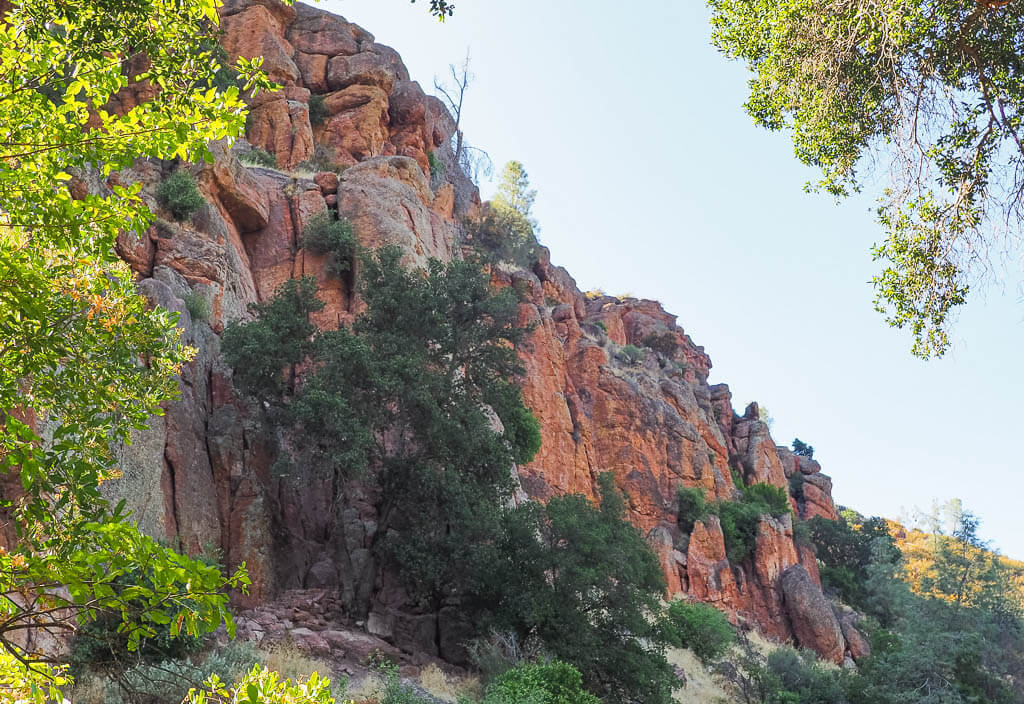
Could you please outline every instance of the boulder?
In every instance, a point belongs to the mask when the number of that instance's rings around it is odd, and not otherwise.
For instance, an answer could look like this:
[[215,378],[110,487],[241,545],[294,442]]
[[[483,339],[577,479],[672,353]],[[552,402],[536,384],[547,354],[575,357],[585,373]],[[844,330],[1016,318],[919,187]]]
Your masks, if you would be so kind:
[[786,612],[790,620],[795,637],[800,645],[812,649],[825,659],[838,664],[842,664],[847,646],[840,626],[828,601],[819,588],[815,585],[803,565],[795,565],[784,572],[780,581]]

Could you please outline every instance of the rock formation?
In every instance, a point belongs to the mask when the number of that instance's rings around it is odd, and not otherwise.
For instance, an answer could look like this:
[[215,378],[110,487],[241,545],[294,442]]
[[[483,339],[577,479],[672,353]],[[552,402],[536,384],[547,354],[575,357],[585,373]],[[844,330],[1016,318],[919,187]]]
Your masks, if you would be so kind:
[[[326,305],[314,322],[328,328],[347,322],[360,308],[350,279],[327,276],[325,258],[302,250],[301,229],[312,216],[332,208],[350,220],[362,245],[398,244],[411,267],[461,256],[457,236],[460,220],[479,206],[479,194],[455,163],[450,143],[455,124],[438,99],[425,95],[394,50],[376,43],[371,34],[339,17],[301,4],[289,7],[272,0],[228,0],[223,9],[224,45],[232,56],[264,56],[267,73],[284,88],[254,100],[245,143],[217,146],[214,164],[191,167],[209,204],[186,224],[159,220],[145,239],[119,242],[119,251],[139,275],[141,291],[154,303],[181,313],[180,326],[200,354],[181,374],[182,397],[120,454],[124,478],[107,489],[128,499],[142,528],[196,552],[211,544],[222,549],[228,568],[245,562],[255,585],[238,603],[252,608],[288,589],[334,589],[344,603],[366,600],[368,631],[399,646],[457,658],[461,625],[452,609],[428,615],[408,609],[403,594],[369,566],[369,539],[376,529],[373,497],[353,483],[341,507],[332,506],[328,486],[292,483],[275,468],[280,441],[234,393],[229,370],[219,355],[223,326],[247,316],[247,304],[267,299],[287,279],[314,275]],[[629,498],[630,518],[659,553],[670,593],[713,603],[735,620],[777,639],[797,641],[841,662],[849,639],[853,656],[862,656],[863,639],[842,636],[852,623],[839,624],[821,593],[813,551],[794,542],[792,518],[762,518],[752,555],[740,566],[728,563],[719,520],[710,516],[686,536],[677,525],[675,498],[678,486],[701,486],[711,500],[735,497],[734,477],[786,487],[795,473],[803,477],[799,515],[835,517],[830,482],[817,463],[776,446],[753,403],[741,417],[733,412],[728,386],[707,384],[711,360],[655,301],[584,296],[566,270],[553,265],[546,249],[532,270],[495,268],[494,282],[518,291],[521,321],[536,326],[523,350],[526,401],[541,423],[543,446],[533,462],[518,469],[525,495],[541,500],[569,491],[595,496],[597,474],[610,470]],[[140,181],[158,216],[153,190],[174,165],[144,163],[118,176],[123,182]],[[674,353],[648,351],[638,363],[622,354],[624,345],[644,347],[654,335],[674,341]],[[281,170],[243,166],[237,159],[254,146],[272,153]],[[185,304],[186,295],[207,300],[210,315],[195,320]],[[446,164],[446,179],[430,179],[429,152]],[[325,156],[345,168],[341,174],[315,168]],[[309,104],[322,103],[323,119],[312,125]]]

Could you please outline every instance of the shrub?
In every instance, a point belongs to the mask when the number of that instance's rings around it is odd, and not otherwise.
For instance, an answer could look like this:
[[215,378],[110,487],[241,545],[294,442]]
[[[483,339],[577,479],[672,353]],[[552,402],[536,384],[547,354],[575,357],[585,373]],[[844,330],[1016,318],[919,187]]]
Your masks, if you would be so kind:
[[677,489],[678,511],[677,520],[681,530],[685,533],[691,533],[696,522],[705,518],[708,512],[704,490],[699,487],[687,487],[681,486]]
[[758,483],[746,487],[743,491],[743,500],[747,503],[763,506],[765,513],[769,513],[775,517],[781,517],[792,512],[792,508],[787,491],[781,487],[765,483]]
[[324,123],[328,116],[328,112],[325,103],[324,95],[315,94],[311,94],[308,104],[309,119],[312,126],[318,126]]
[[296,168],[301,171],[304,170],[314,172],[334,172],[340,174],[348,167],[336,161],[336,154],[332,148],[324,145],[316,145],[312,156],[308,159],[299,163]]
[[481,704],[601,704],[599,699],[583,689],[581,673],[573,666],[564,662],[554,661],[549,663],[521,665],[506,671],[489,686]]
[[604,322],[602,321],[596,321],[595,324],[598,327],[605,333],[607,334],[607,328]]
[[210,302],[204,294],[198,291],[190,291],[184,295],[183,299],[187,310],[194,321],[208,321],[212,311]]
[[678,341],[675,334],[668,331],[661,333],[651,333],[644,337],[642,341],[643,345],[668,358],[672,358],[675,354],[678,348]]
[[804,481],[804,476],[798,469],[790,476],[788,483],[790,493],[797,501],[803,501],[804,497],[803,489]]
[[616,352],[616,357],[623,363],[631,365],[637,365],[644,359],[645,355],[644,351],[633,345],[625,345]]
[[358,243],[351,225],[346,219],[335,219],[331,211],[324,211],[311,218],[304,229],[302,243],[303,247],[316,254],[325,254],[330,256],[327,266],[327,273],[338,276],[351,270],[353,260],[358,250]]
[[795,455],[805,456],[809,458],[813,458],[814,450],[813,446],[807,444],[796,438],[792,441],[792,448]]
[[758,527],[762,515],[770,515],[779,517],[792,512],[787,493],[784,489],[760,482],[743,488],[739,501],[720,501],[713,505],[712,511],[719,516],[724,537],[728,559],[734,564],[739,564],[748,556],[755,545]]
[[278,168],[277,156],[259,147],[254,147],[239,157],[239,161],[244,164],[268,168]]
[[430,174],[432,178],[440,179],[444,177],[446,172],[446,166],[436,155],[435,151],[428,152],[428,158]]
[[666,631],[666,639],[673,645],[690,649],[703,662],[707,664],[721,657],[735,641],[735,631],[724,614],[710,605],[679,600],[675,600],[669,603],[664,620]]
[[513,208],[496,204],[488,204],[483,209],[483,214],[478,218],[466,221],[466,228],[469,241],[487,258],[497,262],[509,262],[521,268],[529,269],[537,262],[539,246],[531,220]]
[[412,687],[403,683],[400,678],[398,666],[392,663],[386,663],[380,667],[385,678],[383,690],[380,694],[379,699],[380,704],[433,704],[433,700],[420,694]]
[[199,191],[195,178],[185,170],[178,170],[162,182],[156,192],[156,199],[161,206],[170,212],[176,220],[182,221],[187,219],[204,205],[205,201]]

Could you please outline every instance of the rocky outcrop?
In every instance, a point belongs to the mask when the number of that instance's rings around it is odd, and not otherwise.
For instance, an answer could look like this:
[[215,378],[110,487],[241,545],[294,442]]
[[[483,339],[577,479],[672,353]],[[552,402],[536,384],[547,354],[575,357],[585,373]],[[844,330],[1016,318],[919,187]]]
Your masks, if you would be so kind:
[[[231,55],[265,55],[265,66],[284,89],[253,100],[246,141],[231,147],[216,145],[213,164],[191,167],[209,204],[188,223],[173,223],[154,201],[155,186],[174,166],[144,163],[120,178],[140,182],[159,219],[145,239],[119,241],[119,251],[140,277],[140,289],[155,303],[179,312],[186,340],[200,352],[181,374],[182,398],[120,455],[126,480],[108,486],[128,499],[141,526],[197,552],[209,543],[222,549],[229,569],[245,561],[255,586],[237,601],[253,608],[285,590],[317,588],[337,594],[337,603],[363,606],[338,618],[364,619],[368,631],[401,647],[457,659],[466,628],[452,606],[435,613],[418,613],[373,563],[369,549],[377,528],[374,493],[353,481],[339,506],[325,480],[297,483],[282,475],[278,460],[289,441],[266,428],[259,411],[237,400],[220,353],[220,332],[289,279],[312,275],[325,308],[313,320],[326,329],[350,321],[360,307],[352,276],[328,272],[326,257],[304,251],[301,232],[312,217],[325,213],[346,217],[363,246],[398,245],[410,267],[461,256],[457,235],[461,219],[480,205],[478,194],[455,163],[450,143],[455,124],[441,104],[412,82],[398,55],[346,20],[301,4],[287,6],[273,0],[231,0],[222,8],[226,47]],[[750,555],[742,564],[730,564],[718,518],[698,521],[689,535],[679,529],[675,494],[680,486],[703,488],[709,500],[735,500],[739,482],[803,487],[794,500],[800,517],[835,516],[830,481],[815,462],[776,446],[754,403],[738,416],[726,384],[708,385],[711,359],[656,301],[584,295],[566,270],[553,265],[546,250],[529,270],[502,265],[492,268],[494,284],[513,288],[520,298],[519,320],[534,327],[522,349],[524,398],[541,423],[542,447],[532,462],[518,469],[525,497],[542,500],[571,491],[595,497],[598,474],[609,470],[628,497],[629,517],[660,556],[670,596],[684,595],[715,604],[732,618],[779,640],[795,640],[841,662],[847,640],[820,591],[813,551],[795,544],[791,517],[761,519]],[[237,158],[255,145],[276,157],[278,169],[243,166]],[[315,623],[294,635],[315,650],[330,640]],[[428,153],[447,165],[445,179],[429,179]],[[322,121],[310,122],[312,96],[322,97]],[[193,317],[185,300],[208,302]]]
[[816,651],[820,656],[837,664],[842,664],[845,654],[846,644],[841,627],[833,612],[830,604],[802,566],[797,564],[782,573],[781,586],[786,612],[793,626],[794,634],[798,644]]

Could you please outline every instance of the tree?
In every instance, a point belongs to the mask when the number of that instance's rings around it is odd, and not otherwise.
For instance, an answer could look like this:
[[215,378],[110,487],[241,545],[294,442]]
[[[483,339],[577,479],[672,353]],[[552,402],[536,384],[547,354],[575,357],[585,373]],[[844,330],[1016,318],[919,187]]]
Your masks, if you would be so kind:
[[804,456],[810,459],[813,458],[814,452],[814,447],[802,441],[798,438],[795,438],[792,443],[792,449],[794,454],[800,456]]
[[[291,465],[332,478],[339,515],[346,480],[369,479],[379,492],[373,560],[358,579],[362,594],[350,594],[355,610],[367,610],[375,566],[383,560],[399,575],[411,595],[426,606],[437,608],[443,598],[461,590],[476,564],[475,551],[494,539],[502,506],[512,497],[514,464],[527,462],[540,446],[539,425],[523,404],[516,377],[522,371],[514,348],[526,331],[516,324],[517,304],[511,291],[492,292],[487,275],[473,261],[431,262],[427,272],[407,271],[401,266],[401,250],[391,247],[363,257],[359,287],[367,307],[350,328],[316,332],[307,315],[318,308],[313,281],[289,282],[271,302],[255,307],[256,321],[230,326],[224,335],[224,350],[239,390],[271,405],[271,421],[294,434],[297,455]],[[295,367],[304,366],[301,383],[295,383]],[[498,429],[488,408],[501,420]]]
[[[174,3],[126,3],[121,0],[15,0],[0,23],[0,472],[8,476],[0,506],[4,545],[0,550],[0,684],[31,700],[42,700],[61,679],[47,656],[24,648],[25,634],[34,629],[68,632],[102,612],[118,612],[130,648],[162,627],[195,634],[231,623],[223,587],[247,584],[242,572],[225,581],[219,571],[180,555],[137,533],[121,506],[110,508],[100,495],[99,482],[116,476],[110,444],[125,441],[176,394],[175,372],[191,353],[181,344],[173,315],[150,307],[135,292],[130,270],[115,255],[115,239],[144,233],[152,217],[139,195],[141,185],[120,185],[116,174],[142,157],[192,160],[209,157],[208,141],[242,134],[246,107],[237,85],[217,89],[223,68],[211,50],[218,20],[216,0],[184,0]],[[237,73],[250,89],[270,87],[259,71],[259,61],[238,60]],[[107,179],[99,190],[84,195],[71,185],[83,185],[89,173]],[[128,573],[147,579],[148,587],[123,579]],[[181,616],[170,624],[169,610]]]
[[491,202],[484,207],[481,217],[468,223],[469,238],[478,248],[498,261],[511,262],[523,268],[529,268],[537,260],[539,244],[536,237],[537,223],[530,213],[537,192],[530,187],[528,176],[522,164],[517,161],[509,161],[504,167],[497,191]]
[[599,476],[601,502],[598,508],[578,493],[552,498],[546,505],[530,502],[507,514],[503,534],[471,594],[476,598],[466,605],[498,630],[514,632],[521,641],[529,637],[537,638],[548,653],[575,666],[582,674],[585,687],[606,701],[653,704],[671,701],[671,691],[677,680],[664,657],[665,633],[652,618],[661,611],[659,600],[664,590],[664,578],[659,561],[633,525],[624,519],[625,501],[609,472]]
[[461,127],[465,95],[474,77],[470,70],[470,55],[468,49],[462,66],[457,67],[453,64],[449,64],[450,82],[441,81],[435,76],[434,83],[435,90],[439,92],[447,105],[455,120],[454,147],[454,161],[472,181],[477,181],[481,174],[489,179],[493,169],[493,165],[487,152],[465,142],[464,133]]
[[862,187],[861,167],[876,162],[891,171],[891,183],[880,196],[878,218],[886,237],[872,252],[885,266],[874,279],[875,305],[893,327],[910,329],[914,336],[913,353],[921,357],[941,356],[949,346],[950,314],[967,300],[968,289],[988,270],[988,253],[1005,239],[1015,243],[1024,204],[1024,148],[1024,12],[1018,3],[950,0],[922,3],[915,0],[852,1],[766,0],[711,0],[713,41],[730,58],[746,60],[753,72],[746,109],[758,124],[772,130],[791,129],[797,158],[823,173],[815,187],[841,197]]

